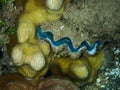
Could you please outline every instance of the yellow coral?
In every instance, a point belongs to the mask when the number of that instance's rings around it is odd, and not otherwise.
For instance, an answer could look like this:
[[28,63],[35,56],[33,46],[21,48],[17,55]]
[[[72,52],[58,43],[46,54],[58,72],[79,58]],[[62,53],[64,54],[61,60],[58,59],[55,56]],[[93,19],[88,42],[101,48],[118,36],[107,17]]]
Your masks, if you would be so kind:
[[53,74],[61,76],[63,75],[68,76],[75,82],[78,84],[79,84],[84,81],[84,82],[88,83],[93,81],[96,78],[98,70],[99,70],[102,65],[104,59],[104,55],[102,51],[97,52],[94,56],[81,57],[80,59],[76,60],[74,60],[70,58],[64,57],[56,58],[51,67],[51,72],[52,70]]
[[[27,1],[24,8],[25,8],[23,13],[21,15],[18,21],[18,31],[17,29],[18,42],[23,43],[21,42],[32,41],[30,40],[34,39],[35,34],[35,30],[36,26],[37,26],[43,23],[56,20],[59,20],[62,15],[63,11],[64,11],[64,7],[65,3],[67,3],[71,0],[68,0],[64,3],[62,4],[58,3],[58,4],[62,5],[57,7],[62,7],[56,10],[53,10],[49,9],[46,3],[48,1],[49,4],[50,0],[27,0]],[[53,7],[54,4],[56,4],[56,0],[55,0],[51,3]],[[63,2],[63,0],[59,0],[59,2]]]
[[43,53],[40,47],[37,45],[29,43],[23,43],[18,45],[17,45],[13,48],[12,52],[12,56],[14,64],[17,66],[19,66],[25,64],[29,64],[33,69],[37,71],[44,67],[45,63],[45,58]]
[[105,54],[101,51],[102,52],[97,52],[95,55],[91,56],[88,57],[88,60],[92,69],[91,72],[91,73],[88,80],[87,81],[87,82],[91,82],[97,77],[97,73],[98,71],[101,67],[105,58],[104,55]]
[[[20,0],[20,4],[24,4],[24,10],[21,14],[18,20],[17,35],[18,43],[12,50],[11,55],[14,63],[18,68],[19,72],[23,74],[24,76],[28,78],[32,78],[36,76],[37,77],[35,78],[40,77],[47,73],[46,72],[48,68],[48,61],[51,62],[46,60],[49,55],[50,51],[50,45],[47,43],[42,43],[39,41],[38,40],[35,35],[36,35],[36,33],[35,31],[37,26],[42,24],[43,23],[56,20],[59,20],[63,13],[65,4],[70,2],[72,0],[59,0],[60,3],[56,2],[56,0],[25,0],[27,1],[22,0],[22,1]],[[15,0],[18,2],[19,2],[19,0]],[[25,1],[25,5],[24,3]]]

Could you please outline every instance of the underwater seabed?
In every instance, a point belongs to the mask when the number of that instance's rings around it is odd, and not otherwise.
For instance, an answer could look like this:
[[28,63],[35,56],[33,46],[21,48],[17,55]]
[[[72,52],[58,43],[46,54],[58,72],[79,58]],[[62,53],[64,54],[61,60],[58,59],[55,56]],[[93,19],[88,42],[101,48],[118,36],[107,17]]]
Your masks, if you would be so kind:
[[[36,89],[42,90],[46,89],[61,90],[64,88],[66,90],[120,90],[120,43],[119,45],[120,37],[120,0],[75,0],[70,4],[67,5],[63,14],[62,18],[58,21],[51,22],[47,22],[41,25],[43,32],[50,30],[54,37],[55,41],[59,40],[64,37],[69,37],[74,47],[78,47],[82,41],[88,41],[92,46],[96,40],[102,41],[101,45],[96,48],[97,52],[95,57],[88,54],[86,47],[79,53],[71,53],[69,49],[64,44],[63,47],[57,48],[50,46],[52,50],[53,54],[51,54],[52,64],[50,62],[51,72],[50,70],[40,79],[36,80],[32,80],[34,75],[38,72],[40,67],[32,66],[35,68],[30,68],[26,64],[19,68],[14,65],[10,56],[10,52],[8,49],[8,44],[10,49],[16,42],[16,36],[12,36],[12,41],[14,42],[10,42],[11,35],[16,32],[14,29],[16,23],[15,18],[23,9],[22,5],[16,8],[13,0],[8,0],[7,4],[0,6],[0,90],[14,90],[18,89],[27,90],[31,89],[34,90],[38,90]],[[50,42],[46,40],[41,41],[43,46],[47,44],[49,46]],[[34,45],[36,51],[38,50],[38,46]],[[46,72],[48,68],[44,69],[42,73]],[[31,44],[27,43],[28,47],[31,47]],[[32,52],[28,53],[26,50],[26,54],[30,54]],[[22,74],[18,73],[18,69]],[[102,62],[99,62],[100,58]],[[54,59],[57,62],[53,62]],[[95,79],[91,82],[89,82],[93,79]],[[27,48],[27,50],[31,48]],[[26,71],[26,73],[23,72]],[[93,59],[90,58],[95,58]]]

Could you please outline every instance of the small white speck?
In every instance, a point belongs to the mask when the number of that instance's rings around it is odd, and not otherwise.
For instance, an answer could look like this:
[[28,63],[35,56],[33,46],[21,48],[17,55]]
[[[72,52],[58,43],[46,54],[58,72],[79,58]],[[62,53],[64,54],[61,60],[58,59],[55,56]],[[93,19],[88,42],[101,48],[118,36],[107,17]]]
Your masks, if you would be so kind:
[[100,83],[101,81],[99,77],[96,81],[98,82],[96,83]]
[[114,52],[114,54],[119,54],[120,53],[120,49],[116,49]]
[[116,61],[116,65],[119,65],[119,63],[120,62]]
[[110,74],[113,75],[116,73],[111,71]]
[[13,62],[8,63],[12,66],[13,64]]
[[104,78],[107,80],[110,78],[108,77]]
[[114,68],[116,69],[112,69],[112,72],[114,72],[114,74],[118,76],[120,73],[120,69],[118,68]]
[[64,26],[60,26],[60,29],[63,30],[64,28]]
[[105,72],[105,76],[109,75],[107,74],[109,73]]
[[28,80],[33,80],[30,78],[25,78]]
[[109,71],[108,67],[106,70],[107,71]]
[[101,85],[101,88],[105,88],[105,85]]

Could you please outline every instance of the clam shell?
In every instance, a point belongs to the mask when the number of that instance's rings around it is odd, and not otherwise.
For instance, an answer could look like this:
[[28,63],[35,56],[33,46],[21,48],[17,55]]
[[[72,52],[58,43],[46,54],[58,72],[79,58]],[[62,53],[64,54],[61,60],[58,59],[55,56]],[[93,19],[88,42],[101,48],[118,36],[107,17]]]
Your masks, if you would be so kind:
[[64,0],[46,0],[46,4],[49,9],[54,10],[59,10],[60,9],[62,5]]

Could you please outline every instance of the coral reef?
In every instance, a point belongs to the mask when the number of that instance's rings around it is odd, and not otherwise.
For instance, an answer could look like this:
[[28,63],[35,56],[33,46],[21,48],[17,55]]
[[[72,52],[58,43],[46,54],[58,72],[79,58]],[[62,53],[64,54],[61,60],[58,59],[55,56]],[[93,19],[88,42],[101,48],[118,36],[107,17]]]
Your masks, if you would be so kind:
[[[99,40],[95,42],[93,46],[91,46],[88,42],[84,41],[77,49],[74,49],[72,43],[71,39],[67,37],[65,37],[55,42],[53,36],[52,32],[48,31],[44,32],[42,32],[40,28],[37,33],[39,37],[40,38],[36,37],[36,27],[41,24],[44,23],[60,19],[64,10],[65,4],[69,2],[70,2],[70,0],[62,1],[64,0],[59,0],[60,3],[56,3],[56,1],[47,1],[49,0],[44,1],[40,0],[40,1],[31,0],[27,0],[25,4],[23,13],[20,16],[18,20],[17,35],[17,40],[18,44],[15,45],[12,50],[11,55],[14,64],[17,68],[19,73],[26,77],[24,78],[32,79],[36,81],[47,73],[48,69],[51,68],[51,72],[55,75],[58,75],[58,73],[62,76],[64,75],[69,77],[72,81],[79,85],[84,82],[84,83],[88,83],[93,81],[96,78],[98,70],[99,70],[102,64],[104,58],[103,53],[101,50],[96,53],[96,49],[100,44]],[[80,59],[75,59],[75,60],[69,57],[57,57],[53,52],[51,48],[51,46],[52,44],[58,46],[65,43],[66,43],[71,51],[71,52],[78,51],[78,54],[85,45],[87,49],[89,53],[90,54],[94,56],[86,56],[78,58]],[[41,39],[48,38],[51,43],[49,44]],[[94,65],[97,61],[97,65],[95,67]]]
[[[91,42],[89,43],[94,44],[94,41],[99,40],[103,42],[103,46],[102,49],[105,56],[104,64],[98,73],[98,77],[97,78],[93,83],[85,85],[81,85],[80,89],[85,90],[119,90],[120,88],[120,83],[119,85],[120,79],[120,56],[120,47],[119,49],[120,45],[119,43],[120,39],[120,0],[75,0],[70,4],[68,4],[63,14],[63,15],[59,21],[44,23],[41,26],[44,32],[46,32],[46,30],[50,30],[53,34],[56,41],[64,37],[68,37],[70,38],[72,42],[74,47],[78,47],[79,46],[81,42],[85,40]],[[15,32],[14,29],[16,24],[15,20],[17,15],[21,13],[21,14],[25,13],[20,11],[24,9],[23,7],[25,3],[28,0],[2,0],[2,1],[6,1],[5,2],[2,6],[0,2],[0,48],[1,53],[0,62],[0,75],[4,75],[12,72],[16,72],[16,68],[12,62],[11,58],[7,55],[8,49],[11,52],[9,49],[13,47],[17,38],[15,37],[10,37],[9,33],[10,34],[12,34]],[[58,57],[55,60],[58,61],[57,59],[62,60],[60,59],[70,61],[66,59],[75,60],[79,60],[83,58],[86,62],[86,57],[88,60],[88,56],[86,52],[88,50],[84,50],[84,48],[81,52],[73,54],[73,53],[66,48],[66,44],[58,48],[56,47],[51,47],[51,51],[55,54],[54,55]],[[26,73],[30,75],[27,75],[32,78],[37,77],[38,73],[38,72],[31,68],[30,64],[26,64],[21,66],[17,66],[20,73],[25,74],[24,76],[27,77]],[[57,69],[59,70],[53,72],[53,73],[57,72],[60,76],[64,76],[71,77],[71,80],[77,83],[78,81],[78,84],[83,81],[83,83],[87,82],[88,81],[82,80],[76,81],[75,76],[80,76],[76,74],[76,73],[70,76],[67,74],[63,74],[63,72],[68,72],[66,71],[60,71],[60,69]],[[43,70],[45,73],[43,74],[38,74],[43,76],[46,73],[48,74],[43,77],[47,78],[46,77],[51,74],[50,72],[46,72]],[[47,47],[46,50],[45,60],[49,62],[49,58],[47,60],[47,57],[50,57],[49,54],[47,55]],[[24,89],[25,85],[26,84],[22,85],[16,81],[17,87],[14,88],[19,88],[20,84]],[[7,84],[6,87],[12,85],[11,90],[15,85],[14,82]],[[86,73],[82,74],[79,78],[87,74],[87,69],[85,69]],[[51,57],[53,59],[52,62],[50,59],[51,65],[50,63],[51,67],[53,65],[54,57],[53,58]],[[45,43],[45,38],[44,40],[40,41],[40,43]],[[80,61],[77,62],[81,62],[81,67],[85,64]],[[46,47],[46,44],[42,44],[37,47],[41,47],[41,45],[45,45]],[[11,46],[7,49],[8,44]],[[17,6],[15,6],[15,1],[16,1]],[[11,77],[10,74],[6,77]],[[94,74],[93,77],[95,76],[95,78],[97,74]],[[86,78],[90,78],[90,74],[89,72],[89,77]],[[39,73],[42,72],[42,70],[41,69]],[[12,77],[15,78],[14,74]],[[41,48],[43,52],[43,50],[45,49]],[[73,68],[75,63],[74,61]],[[9,40],[10,38],[10,42],[9,44]],[[47,66],[50,66],[48,65],[44,64]],[[81,70],[80,66],[77,68],[80,68]],[[49,82],[50,86],[51,82]],[[4,24],[2,23],[1,22],[4,22]],[[66,63],[64,66],[67,65]],[[6,80],[5,77],[4,80]],[[23,82],[25,82],[24,79]],[[17,25],[16,28],[18,27]],[[62,64],[61,62],[60,65]],[[75,72],[70,72],[73,73]]]
[[[102,65],[103,61],[105,57],[104,58],[104,53],[102,51],[98,51],[95,55],[91,56],[87,56],[79,57],[81,58],[75,60],[70,58],[71,57],[56,57],[52,51],[47,58],[43,57],[45,55],[40,53],[43,51],[40,52],[39,48],[37,46],[37,48],[32,46],[32,49],[30,48],[31,46],[29,43],[28,45],[24,44],[22,44],[25,45],[27,49],[24,49],[22,53],[24,55],[28,57],[19,57],[20,56],[15,57],[13,55],[14,59],[14,64],[18,67],[18,71],[27,78],[33,79],[34,80],[38,80],[38,79],[46,74],[49,68],[51,68],[52,75],[53,74],[59,76],[65,76],[63,75],[70,77],[72,81],[73,81],[79,85],[80,85],[82,81],[82,83],[86,82],[87,83],[91,82],[97,77],[97,73],[100,68]],[[19,48],[15,49],[12,50],[14,51],[11,53],[16,53],[18,55],[23,56],[19,54],[21,53],[17,53],[17,52]],[[31,50],[28,52],[24,51],[28,49]],[[38,54],[34,53],[36,52],[37,49],[39,52]],[[35,59],[34,58],[34,54],[36,58],[37,56],[37,60]],[[23,45],[20,49],[22,50],[23,48]],[[18,57],[20,58],[18,60]],[[30,46],[28,46],[29,44]],[[40,56],[41,55],[43,56]]]
[[[39,2],[35,0],[29,0],[25,2],[24,10],[19,17],[18,21],[17,32],[17,42],[14,43],[16,44],[12,50],[11,55],[13,60],[13,64],[17,67],[19,73],[20,73],[26,78],[21,77],[12,75],[13,76],[9,75],[4,77],[0,76],[6,80],[6,82],[4,82],[2,78],[1,81],[1,89],[12,89],[22,87],[26,89],[32,89],[34,90],[33,87],[36,89],[44,88],[48,89],[49,88],[55,90],[53,89],[59,88],[59,89],[63,88],[68,89],[68,84],[58,82],[58,81],[48,79],[45,81],[49,80],[51,81],[47,82],[42,81],[36,85],[35,86],[36,83],[35,82],[39,81],[41,77],[45,76],[49,69],[52,73],[52,75],[54,75],[62,77],[66,77],[68,78],[79,86],[82,84],[86,84],[93,81],[97,76],[98,71],[102,65],[104,58],[104,53],[100,50],[98,50],[95,54],[98,42],[94,42],[96,43],[92,46],[85,42],[81,44],[87,47],[88,51],[94,50],[93,51],[93,56],[88,55],[84,55],[76,59],[71,59],[73,58],[63,56],[58,57],[53,51],[51,47],[52,43],[56,44],[56,43],[53,39],[53,35],[54,35],[52,31],[48,32],[49,31],[45,31],[42,38],[46,38],[48,36],[45,36],[46,34],[51,35],[48,39],[49,39],[53,42],[51,43],[46,42],[46,40],[41,40],[41,36],[40,39],[36,36],[36,27],[44,23],[53,21],[58,20],[59,20],[63,13],[65,6],[68,2],[71,2],[68,0],[59,0],[60,3],[56,3],[56,1],[48,1],[46,2],[42,0],[39,0]],[[62,44],[66,43],[69,47],[69,49],[73,48],[72,41],[73,40],[67,37],[65,38],[61,37],[63,38],[57,40],[62,41]],[[70,83],[69,88],[69,90],[75,89],[76,87],[72,88],[73,87],[70,87],[72,83]],[[31,80],[32,84],[27,80],[24,78],[31,79],[33,80]],[[62,82],[66,81],[65,78]],[[81,45],[79,49],[83,48],[81,47]],[[59,46],[59,43],[58,45],[55,46]],[[22,0],[21,3],[23,3]]]

